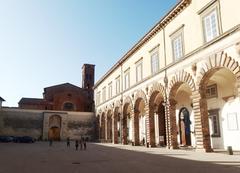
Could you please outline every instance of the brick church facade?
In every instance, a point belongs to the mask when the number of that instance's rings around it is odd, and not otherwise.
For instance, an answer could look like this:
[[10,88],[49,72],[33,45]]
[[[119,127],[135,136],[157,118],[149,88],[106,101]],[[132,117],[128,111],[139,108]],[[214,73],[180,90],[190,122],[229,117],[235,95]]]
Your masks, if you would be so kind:
[[82,88],[79,87],[69,83],[66,83],[48,87],[44,88],[43,97],[44,98],[22,98],[19,102],[19,108],[24,109],[49,110],[68,111],[88,112],[92,112],[94,107],[93,108],[94,103],[93,98],[93,90],[92,88],[94,84],[94,70],[95,66],[90,64],[84,64],[82,68]]

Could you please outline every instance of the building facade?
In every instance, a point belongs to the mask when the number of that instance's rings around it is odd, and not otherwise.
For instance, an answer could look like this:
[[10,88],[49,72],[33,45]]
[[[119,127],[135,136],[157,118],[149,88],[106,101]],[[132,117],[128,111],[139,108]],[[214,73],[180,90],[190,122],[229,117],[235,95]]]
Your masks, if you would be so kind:
[[208,152],[216,148],[226,148],[231,145],[236,151],[240,149],[240,135],[240,113],[238,108],[240,104],[240,26],[239,9],[240,1],[232,0],[180,0],[161,20],[128,51],[95,85],[94,89],[96,110],[96,114],[98,121],[99,137],[100,141],[136,145],[145,145],[150,147],[163,146],[174,149],[183,146],[188,146]]
[[94,76],[94,70],[95,66],[93,65],[88,64],[84,64],[82,68],[82,88],[79,87],[69,83],[66,83],[58,85],[48,87],[44,88],[43,98],[22,98],[19,102],[19,108],[24,109],[48,110],[50,110],[71,111],[88,112],[93,112],[94,108],[93,94]]
[[[2,108],[0,104],[0,136],[30,136],[36,139],[45,140],[66,140],[67,138],[74,139],[79,139],[84,136],[90,140],[95,140],[95,123],[96,118],[94,112],[93,90],[94,80],[94,70],[95,66],[90,64],[84,64],[82,68],[82,88],[68,83],[53,86],[44,88],[43,98],[22,98],[19,102],[19,108],[12,108],[4,107]],[[0,103],[4,100],[0,96]]]

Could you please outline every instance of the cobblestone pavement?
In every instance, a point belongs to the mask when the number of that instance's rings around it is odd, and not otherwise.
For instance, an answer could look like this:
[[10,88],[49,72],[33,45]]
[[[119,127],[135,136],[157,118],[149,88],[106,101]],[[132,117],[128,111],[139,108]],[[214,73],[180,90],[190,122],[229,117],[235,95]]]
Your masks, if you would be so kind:
[[136,147],[119,145],[105,144],[100,144],[88,143],[87,151],[75,150],[72,141],[70,149],[67,147],[65,142],[54,142],[52,147],[49,147],[48,142],[37,142],[33,144],[0,143],[0,173],[129,173],[153,173],[157,172],[172,173],[190,172],[195,173],[240,173],[240,156],[238,155],[230,156],[225,154],[196,152],[180,150],[171,150],[159,148],[154,148]]

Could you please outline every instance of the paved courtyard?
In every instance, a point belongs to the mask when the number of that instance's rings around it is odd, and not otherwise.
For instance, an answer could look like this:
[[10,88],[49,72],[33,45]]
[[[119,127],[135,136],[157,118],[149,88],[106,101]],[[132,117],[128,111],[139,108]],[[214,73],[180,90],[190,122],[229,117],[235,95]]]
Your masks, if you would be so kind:
[[119,145],[105,144],[93,144],[95,143],[88,144],[88,147],[86,151],[75,151],[74,147],[72,142],[70,148],[66,148],[66,143],[62,142],[55,142],[51,148],[47,142],[37,142],[32,144],[0,143],[0,173],[79,173],[147,173],[155,173],[159,172],[170,173],[181,172],[204,173],[213,172],[220,173],[233,173],[240,172],[240,155],[229,156],[229,155],[213,153],[205,153],[180,150],[170,150],[159,148],[154,148],[136,147]]

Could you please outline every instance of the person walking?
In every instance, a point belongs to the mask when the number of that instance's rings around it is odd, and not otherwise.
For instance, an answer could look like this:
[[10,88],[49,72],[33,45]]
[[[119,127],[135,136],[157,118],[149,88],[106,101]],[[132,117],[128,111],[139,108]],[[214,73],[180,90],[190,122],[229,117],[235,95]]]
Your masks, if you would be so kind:
[[68,136],[67,141],[67,147],[70,147],[70,140]]
[[79,146],[78,140],[76,140],[75,143],[76,150],[78,150],[78,146]]
[[84,150],[86,150],[87,146],[85,137],[83,141]]
[[82,150],[83,146],[83,142],[81,137],[79,141],[80,146],[80,150]]
[[53,140],[51,138],[49,141],[49,146],[52,146],[53,142]]

